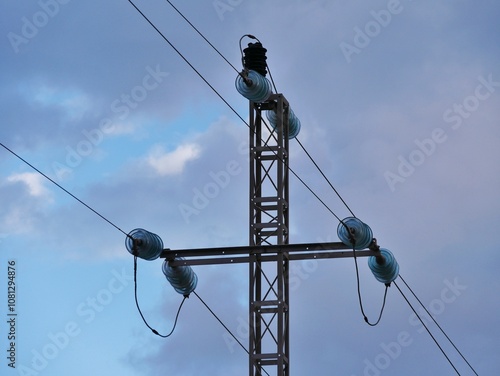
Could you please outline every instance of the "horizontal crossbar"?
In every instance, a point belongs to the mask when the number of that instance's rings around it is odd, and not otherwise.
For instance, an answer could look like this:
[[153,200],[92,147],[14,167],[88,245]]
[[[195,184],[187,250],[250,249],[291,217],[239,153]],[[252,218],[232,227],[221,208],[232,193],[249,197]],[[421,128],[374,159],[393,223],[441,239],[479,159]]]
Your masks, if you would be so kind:
[[[226,264],[247,263],[251,261],[255,255],[259,256],[259,260],[263,262],[273,261],[277,261],[279,253],[288,253],[288,260],[295,260],[316,259],[327,258],[344,258],[355,257],[380,256],[374,240],[374,245],[371,249],[354,251],[342,242],[316,243],[273,245],[246,246],[174,250],[166,249],[161,252],[160,257],[172,260],[171,266],[192,265]],[[181,257],[185,259],[180,260]]]

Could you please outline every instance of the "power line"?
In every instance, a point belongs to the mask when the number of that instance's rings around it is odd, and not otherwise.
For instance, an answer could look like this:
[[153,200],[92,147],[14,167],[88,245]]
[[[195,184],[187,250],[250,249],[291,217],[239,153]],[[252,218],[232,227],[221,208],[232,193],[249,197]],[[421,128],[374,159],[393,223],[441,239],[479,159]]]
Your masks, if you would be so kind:
[[170,46],[190,67],[214,92],[244,123],[246,122],[238,113],[222,96],[208,81],[189,61],[170,41],[153,23],[135,4],[132,0],[128,0],[129,2],[136,10],[155,30],[162,38],[166,42],[170,45]]
[[312,157],[299,140],[297,136],[295,139],[314,165],[324,178],[338,197],[346,207],[352,215],[353,217],[357,217],[355,215],[349,206],[340,194],[327,177],[319,166]]
[[249,352],[241,342],[230,330],[215,313],[208,305],[196,292],[197,291],[193,291],[193,293],[200,301],[209,311],[224,328],[243,349],[248,355],[250,353]]
[[443,349],[439,344],[435,337],[432,334],[429,329],[425,324],[421,317],[420,317],[403,292],[399,287],[397,283],[394,280],[394,284],[397,288],[411,309],[422,324],[426,330],[440,350],[449,363],[458,375],[460,376],[460,374],[457,369],[452,362]]
[[91,207],[73,194],[59,184],[30,163],[17,154],[2,143],[0,143],[0,147],[1,146],[34,170],[42,176],[51,182],[66,193],[90,210],[119,231],[128,237],[129,235],[124,231],[112,222]]
[[211,46],[238,74],[240,73],[229,61],[202,33],[184,16],[182,12],[180,12],[169,0],[165,0],[193,29]]
[[[196,292],[197,291],[193,291],[193,293],[208,310],[214,317],[224,328],[232,337],[247,354],[250,355],[249,351],[241,342],[231,331],[222,321],[208,305]],[[261,369],[269,376],[270,376],[268,372],[264,369]]]
[[399,276],[400,278],[415,298],[423,308],[428,315],[433,321],[440,330],[442,333],[448,340],[462,358],[467,364],[474,373],[476,375],[478,375],[474,368],[472,366],[467,360],[454,343],[449,337],[438,323],[434,317],[429,312],[425,306],[406,282],[400,274]]

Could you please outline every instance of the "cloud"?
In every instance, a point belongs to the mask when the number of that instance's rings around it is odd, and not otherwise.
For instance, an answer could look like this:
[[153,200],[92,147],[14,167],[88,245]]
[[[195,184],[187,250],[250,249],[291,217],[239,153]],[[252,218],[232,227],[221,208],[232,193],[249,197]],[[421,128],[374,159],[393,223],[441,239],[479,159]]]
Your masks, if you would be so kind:
[[24,183],[27,187],[30,195],[36,197],[45,196],[49,195],[49,192],[44,185],[43,177],[39,173],[34,173],[26,172],[24,173],[13,174],[7,177],[7,181],[13,183],[20,182]]
[[182,173],[187,162],[191,161],[198,158],[200,154],[200,147],[197,145],[192,143],[180,145],[173,151],[169,152],[165,152],[163,147],[158,145],[154,147],[147,159],[149,165],[154,168],[159,175],[173,175]]
[[44,179],[40,174],[29,172],[22,173],[14,173],[8,176],[0,185],[0,198],[2,206],[2,211],[0,215],[0,225],[3,231],[10,235],[31,233],[33,235],[46,220],[46,212],[53,203],[52,192],[45,185]]

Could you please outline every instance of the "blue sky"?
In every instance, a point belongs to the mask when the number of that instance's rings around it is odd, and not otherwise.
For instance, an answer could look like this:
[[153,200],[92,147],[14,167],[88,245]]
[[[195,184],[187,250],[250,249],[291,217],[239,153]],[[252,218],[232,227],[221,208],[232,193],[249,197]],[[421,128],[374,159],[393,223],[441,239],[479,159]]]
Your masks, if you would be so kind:
[[[268,63],[278,90],[285,95],[302,124],[300,140],[360,219],[370,225],[380,245],[391,250],[400,264],[400,272],[480,375],[494,375],[500,366],[496,350],[499,346],[499,247],[494,240],[500,218],[499,118],[500,80],[498,39],[500,8],[496,1],[374,1],[367,5],[346,1],[211,1],[173,2],[237,69],[242,68],[238,40],[247,33],[256,35],[267,49]],[[248,128],[126,1],[88,2],[41,0],[1,4],[0,141],[127,232],[139,226],[159,235],[168,249],[248,245]],[[7,318],[7,262],[15,260],[17,288],[16,369],[10,369],[4,356],[0,363],[1,375],[210,375],[227,376],[248,374],[247,353],[228,341],[226,332],[194,295],[184,304],[175,333],[168,340],[155,337],[143,324],[133,302],[133,261],[124,244],[124,235],[0,147],[0,265],[2,320]],[[456,374],[420,325],[395,287],[390,288],[382,321],[376,328],[367,327],[359,311],[353,259],[295,263],[291,303],[291,375],[317,374],[360,375],[448,375]],[[234,88],[236,73],[165,1],[136,1],[138,6],[245,120],[248,115],[248,102]],[[197,292],[246,346],[247,342],[248,290],[247,267],[243,265],[195,267],[199,280]],[[290,178],[291,243],[337,241],[337,221],[297,179]],[[173,290],[161,273],[161,261],[139,261],[139,301],[150,324],[162,333],[169,332],[182,297]],[[341,218],[350,215],[295,141],[290,142],[291,166]],[[384,290],[360,259],[361,292],[369,319],[377,315]],[[196,194],[213,182],[213,174],[231,170],[231,180],[198,212],[186,217],[179,208],[193,205]],[[463,376],[473,373],[432,325],[431,329]],[[5,324],[0,333],[3,354],[9,348]]]

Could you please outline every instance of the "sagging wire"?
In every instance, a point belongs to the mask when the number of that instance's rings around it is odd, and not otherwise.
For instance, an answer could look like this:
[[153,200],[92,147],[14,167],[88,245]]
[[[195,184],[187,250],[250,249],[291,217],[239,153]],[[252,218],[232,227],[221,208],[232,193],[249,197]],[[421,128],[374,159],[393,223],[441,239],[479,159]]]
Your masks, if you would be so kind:
[[374,326],[378,325],[382,317],[386,302],[386,299],[389,286],[390,288],[390,283],[386,283],[385,285],[385,289],[384,293],[382,306],[377,320],[373,323],[370,322],[367,316],[364,311],[361,294],[360,287],[360,280],[357,259],[355,253],[356,251],[353,249],[354,256],[353,256],[355,264],[356,273],[357,289],[358,299],[361,312],[363,316],[364,321],[370,326]]
[[171,330],[168,334],[164,335],[160,334],[156,329],[152,328],[146,320],[141,310],[138,302],[137,285],[137,256],[134,255],[134,293],[136,306],[141,317],[146,326],[155,334],[163,338],[167,338],[172,335],[176,327],[180,313],[182,307],[185,301],[190,295],[184,295],[176,314],[175,319],[173,326]]
[[364,321],[370,326],[374,326],[378,325],[382,317],[386,302],[387,293],[391,283],[385,283],[385,289],[384,293],[382,306],[377,320],[373,323],[370,322],[367,316],[364,311],[362,300],[361,292],[360,283],[359,269],[357,260],[355,242],[356,244],[356,240],[353,233],[350,228],[342,220],[341,223],[349,232],[352,246],[353,253],[353,257],[355,265],[356,279],[357,287],[358,303],[359,301],[360,310],[363,316]]

